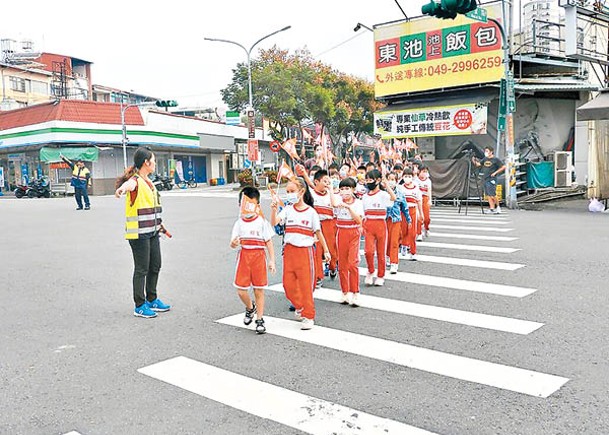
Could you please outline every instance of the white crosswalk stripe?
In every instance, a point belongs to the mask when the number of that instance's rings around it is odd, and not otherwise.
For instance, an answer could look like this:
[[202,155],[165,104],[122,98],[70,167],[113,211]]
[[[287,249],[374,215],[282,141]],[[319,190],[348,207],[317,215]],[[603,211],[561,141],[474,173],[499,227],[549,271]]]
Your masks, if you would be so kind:
[[443,243],[423,241],[424,242],[417,242],[417,247],[424,247],[437,249],[458,250],[499,253],[510,254],[521,250],[517,248],[500,247],[479,245],[457,244]]
[[[447,257],[418,254],[416,256],[417,261],[451,265],[458,265],[468,267],[473,267],[490,269],[514,271],[525,266],[522,264],[482,260]],[[408,258],[399,254],[399,258],[403,260]],[[364,250],[360,250],[360,255],[364,255]]]
[[[429,275],[401,272],[394,274],[386,274],[385,280],[397,281],[443,288],[481,293],[493,294],[497,295],[520,298],[527,296],[537,291],[536,289],[508,285],[488,283],[487,282],[466,280]],[[359,269],[360,276],[365,276],[367,273],[367,268],[361,267]]]
[[[265,317],[268,333],[295,340],[391,363],[449,377],[539,397],[548,397],[568,381],[567,378],[475,359],[359,334],[326,327],[318,326],[309,331],[300,330],[299,322],[270,317]],[[248,329],[243,323],[243,314],[238,314],[216,321],[222,324]]]
[[[403,423],[369,414],[365,412],[303,394],[180,356],[139,369],[138,372],[201,396],[256,416],[274,421],[310,434],[405,434],[420,435],[433,433]],[[247,390],[247,395],[242,394]]]
[[[542,327],[543,323],[529,321],[466,311],[409,302],[360,294],[358,298],[358,304],[362,307],[388,312],[441,321],[512,333],[526,335]],[[315,290],[314,295],[315,299],[341,303],[341,291],[322,287]],[[282,283],[266,287],[269,291],[284,292]]]
[[446,233],[441,232],[437,232],[433,228],[430,232],[430,237],[451,238],[462,239],[479,240],[496,241],[505,242],[509,242],[518,240],[518,237],[496,236],[491,236],[475,234]]
[[477,231],[490,232],[508,232],[513,231],[513,228],[500,228],[480,227],[464,226],[454,225],[432,224],[431,228],[433,229],[437,228],[442,229],[457,230],[461,230],[477,232]]
[[161,197],[190,197],[213,198],[227,198],[234,199],[238,198],[238,192],[199,192],[201,191],[193,192],[175,192],[161,192]]
[[482,220],[466,219],[458,217],[453,218],[451,217],[434,217],[431,222],[454,223],[468,224],[491,225],[508,225],[512,223],[504,220],[501,221],[489,220]]

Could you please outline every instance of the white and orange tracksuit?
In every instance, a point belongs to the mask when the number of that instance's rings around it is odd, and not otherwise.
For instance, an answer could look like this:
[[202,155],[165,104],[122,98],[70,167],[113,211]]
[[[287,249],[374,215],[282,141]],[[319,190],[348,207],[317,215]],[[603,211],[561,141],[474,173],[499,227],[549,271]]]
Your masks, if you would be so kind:
[[368,268],[368,273],[373,274],[375,270],[374,265],[374,256],[376,252],[378,269],[377,278],[383,278],[385,274],[385,257],[387,241],[387,225],[386,221],[387,213],[387,208],[392,206],[393,202],[388,193],[382,190],[373,193],[368,192],[362,198],[364,212],[364,218],[363,225],[365,241],[365,256]]
[[[340,265],[339,274],[340,287],[343,293],[359,293],[359,270],[358,270],[360,258],[360,239],[362,230],[361,225],[356,223],[353,219],[350,211],[342,207],[334,209],[337,217],[336,225],[337,229],[336,242],[338,249],[338,261]],[[355,198],[351,206],[355,213],[363,218],[364,212],[362,201]]]
[[280,221],[285,224],[283,263],[283,285],[286,296],[291,303],[297,310],[301,310],[302,317],[311,320],[315,318],[315,309],[313,297],[313,292],[315,284],[315,265],[314,254],[315,232],[321,230],[319,215],[314,208],[308,206],[303,210],[296,210],[292,204],[284,208],[277,216]]
[[411,254],[416,255],[416,243],[418,220],[418,204],[421,200],[422,196],[419,187],[415,185],[411,187],[402,186],[404,195],[408,206],[408,209],[412,224],[409,226],[404,216],[402,222],[402,240],[401,244],[409,247]]
[[237,236],[240,240],[240,244],[241,248],[238,255],[234,282],[234,286],[238,289],[247,291],[250,287],[261,288],[268,286],[267,264],[265,249],[267,243],[275,233],[268,222],[260,216],[257,215],[251,218],[242,217],[235,222],[231,235],[231,241]]
[[424,180],[419,179],[419,188],[422,194],[423,222],[418,224],[419,225],[418,234],[421,234],[423,228],[429,231],[430,219],[430,213],[432,193],[432,184],[431,179],[427,178]]
[[[310,191],[314,201],[314,207],[319,216],[321,226],[321,230],[331,256],[329,267],[330,271],[336,271],[337,265],[337,260],[336,235],[337,230],[336,225],[336,218],[334,214],[334,210],[331,203],[331,195],[329,191],[323,195],[313,190]],[[315,252],[315,272],[317,281],[324,279],[323,260],[323,250],[321,244],[317,242]]]

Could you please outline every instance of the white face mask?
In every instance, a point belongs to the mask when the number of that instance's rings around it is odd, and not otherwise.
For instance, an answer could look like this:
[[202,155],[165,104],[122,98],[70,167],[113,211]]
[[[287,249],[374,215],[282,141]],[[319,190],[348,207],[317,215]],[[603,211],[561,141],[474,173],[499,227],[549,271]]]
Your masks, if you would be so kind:
[[331,181],[331,185],[333,189],[337,189],[339,187],[340,181],[341,180],[335,179],[333,178]]
[[286,193],[284,201],[286,205],[295,204],[299,201],[299,197],[298,193],[294,192],[289,192],[291,193]]
[[351,191],[345,191],[341,190],[340,193],[341,198],[344,200],[346,200],[352,197],[353,195]]
[[393,189],[394,188],[396,187],[397,183],[395,180],[389,180],[388,183],[389,187]]
[[484,154],[486,158],[490,158],[491,153],[487,151],[486,150]]
[[412,176],[404,176],[404,183],[406,184],[410,184],[412,181]]
[[339,173],[341,178],[345,178],[347,175],[347,171],[345,170],[340,170],[340,172]]

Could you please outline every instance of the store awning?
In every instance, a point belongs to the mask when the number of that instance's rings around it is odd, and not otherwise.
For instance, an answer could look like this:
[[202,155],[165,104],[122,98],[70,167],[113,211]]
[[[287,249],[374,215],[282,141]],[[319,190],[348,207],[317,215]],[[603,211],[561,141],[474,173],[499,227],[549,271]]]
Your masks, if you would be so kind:
[[604,89],[597,97],[581,106],[577,110],[577,119],[580,121],[601,120],[605,120],[609,119],[609,89]]
[[60,155],[62,155],[73,161],[77,160],[90,161],[90,162],[97,161],[99,156],[99,150],[95,147],[71,147],[57,148],[43,147],[40,151],[40,160],[44,162],[58,162],[62,161]]

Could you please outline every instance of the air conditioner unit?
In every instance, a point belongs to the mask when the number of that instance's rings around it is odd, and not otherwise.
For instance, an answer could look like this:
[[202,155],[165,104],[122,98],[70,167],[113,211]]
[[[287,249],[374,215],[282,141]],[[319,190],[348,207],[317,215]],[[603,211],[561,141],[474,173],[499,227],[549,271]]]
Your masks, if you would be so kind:
[[555,184],[554,182],[555,187],[570,187],[572,184],[573,169],[572,162],[572,152],[554,152],[553,156],[555,177],[554,178]]

